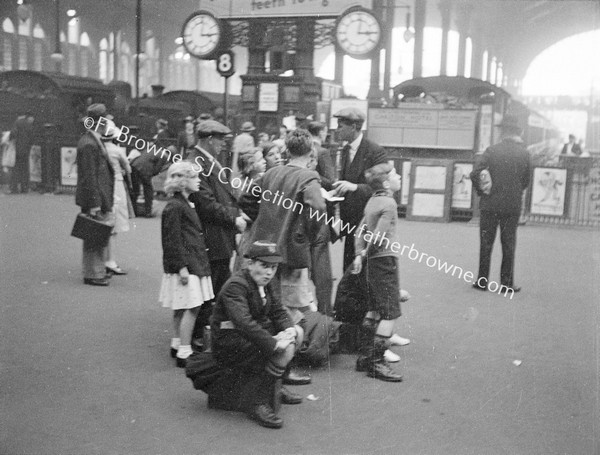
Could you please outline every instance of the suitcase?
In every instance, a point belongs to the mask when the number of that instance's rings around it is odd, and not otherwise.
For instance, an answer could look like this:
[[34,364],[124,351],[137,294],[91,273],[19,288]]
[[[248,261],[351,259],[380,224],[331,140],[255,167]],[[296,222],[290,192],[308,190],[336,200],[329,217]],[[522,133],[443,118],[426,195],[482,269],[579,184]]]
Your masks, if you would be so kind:
[[114,224],[114,220],[110,219],[100,219],[84,213],[78,213],[70,235],[100,246],[107,244],[113,229]]

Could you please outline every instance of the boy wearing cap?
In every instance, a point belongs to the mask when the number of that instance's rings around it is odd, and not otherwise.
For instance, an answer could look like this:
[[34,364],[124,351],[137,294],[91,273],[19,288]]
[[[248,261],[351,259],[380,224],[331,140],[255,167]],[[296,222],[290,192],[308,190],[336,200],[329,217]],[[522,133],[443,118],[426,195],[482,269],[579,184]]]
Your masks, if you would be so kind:
[[[284,423],[269,404],[270,396],[275,383],[281,376],[302,342],[303,332],[301,328],[293,324],[270,284],[282,259],[276,244],[263,241],[257,241],[249,245],[245,255],[248,260],[247,268],[237,272],[226,282],[218,296],[211,320],[212,345],[213,355],[218,364],[224,368],[239,369],[262,376],[253,394],[248,415],[263,426],[271,428],[280,428]],[[281,401],[285,404],[297,404],[301,402],[301,397],[281,387]]]
[[393,371],[384,357],[386,351],[391,345],[391,338],[396,320],[401,316],[398,259],[397,253],[390,248],[392,244],[397,244],[397,205],[392,194],[400,189],[400,177],[390,163],[381,163],[365,171],[365,177],[373,192],[367,204],[355,238],[355,248],[356,252],[352,270],[353,274],[362,274],[359,280],[366,288],[367,312],[363,320],[361,331],[359,354],[356,364],[356,371],[366,371],[368,376],[390,382],[401,382],[403,377]]
[[363,215],[364,208],[372,193],[371,189],[365,180],[364,171],[378,164],[387,162],[387,155],[383,148],[363,136],[362,127],[366,118],[365,114],[356,108],[346,108],[337,112],[334,116],[338,118],[337,138],[343,143],[339,180],[333,184],[339,196],[346,198],[340,204],[340,217],[352,232],[340,232],[340,235],[346,237],[345,241],[343,266],[345,270],[354,261],[354,232]]

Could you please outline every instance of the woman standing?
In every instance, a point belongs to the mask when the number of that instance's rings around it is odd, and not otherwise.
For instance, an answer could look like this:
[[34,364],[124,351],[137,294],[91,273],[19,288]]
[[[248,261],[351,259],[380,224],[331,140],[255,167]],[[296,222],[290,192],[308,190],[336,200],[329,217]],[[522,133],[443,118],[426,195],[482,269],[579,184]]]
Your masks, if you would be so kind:
[[114,253],[115,249],[116,235],[122,232],[126,232],[130,230],[129,218],[134,217],[133,208],[129,199],[127,186],[127,182],[131,173],[131,168],[124,149],[116,145],[115,140],[118,135],[120,130],[117,128],[112,120],[107,120],[107,126],[102,138],[112,166],[114,170],[115,179],[114,186],[114,200],[113,211],[115,218],[115,223],[111,237],[109,241],[107,252],[107,259],[105,263],[107,275],[126,275],[127,273],[116,262]]
[[193,205],[188,199],[189,195],[199,190],[200,180],[191,162],[179,162],[169,166],[164,188],[166,193],[172,197],[162,213],[162,229],[163,265],[164,273],[160,290],[159,301],[163,307],[173,309],[174,336],[171,341],[171,355],[176,358],[178,367],[186,367],[187,358],[192,354],[191,342],[193,330],[200,306],[214,298],[211,275],[202,226]]

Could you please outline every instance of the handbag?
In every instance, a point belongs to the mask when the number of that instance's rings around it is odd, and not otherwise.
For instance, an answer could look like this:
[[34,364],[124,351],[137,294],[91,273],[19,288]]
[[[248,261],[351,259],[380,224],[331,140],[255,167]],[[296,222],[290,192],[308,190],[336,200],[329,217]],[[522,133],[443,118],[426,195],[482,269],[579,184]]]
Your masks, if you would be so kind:
[[77,216],[71,232],[71,236],[84,240],[99,246],[103,246],[107,244],[113,230],[115,220],[95,217],[84,213],[79,213]]

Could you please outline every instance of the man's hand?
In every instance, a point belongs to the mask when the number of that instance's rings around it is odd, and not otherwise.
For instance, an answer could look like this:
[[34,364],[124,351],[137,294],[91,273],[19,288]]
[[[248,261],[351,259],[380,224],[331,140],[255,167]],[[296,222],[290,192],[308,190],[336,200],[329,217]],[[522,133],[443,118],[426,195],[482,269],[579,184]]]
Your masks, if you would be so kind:
[[94,217],[97,217],[101,211],[101,207],[94,207],[89,210],[89,214]]
[[354,192],[357,190],[358,186],[357,184],[347,181],[343,180],[339,180],[339,181],[333,183],[334,188],[336,191],[336,195],[341,196],[342,196],[349,192]]
[[235,219],[235,223],[236,227],[240,233],[243,233],[245,230],[247,226],[247,223],[243,216],[239,216]]
[[360,274],[362,270],[362,257],[361,255],[357,255],[354,260],[351,273],[354,274]]

